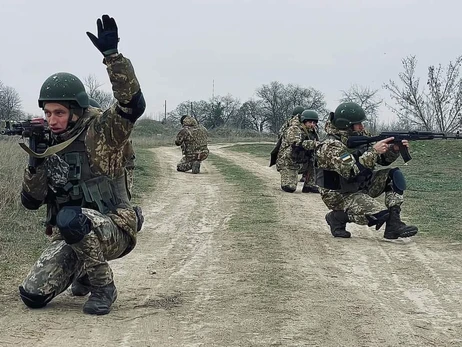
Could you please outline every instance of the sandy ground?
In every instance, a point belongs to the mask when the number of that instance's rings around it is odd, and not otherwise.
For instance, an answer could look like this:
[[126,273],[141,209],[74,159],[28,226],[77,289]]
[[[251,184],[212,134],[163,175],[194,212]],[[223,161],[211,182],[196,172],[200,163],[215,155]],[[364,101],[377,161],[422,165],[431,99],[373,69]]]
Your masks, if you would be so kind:
[[96,317],[83,314],[80,310],[86,298],[76,298],[64,293],[42,310],[29,310],[19,301],[13,288],[10,296],[1,300],[3,307],[0,323],[0,346],[280,346],[462,346],[462,273],[462,245],[458,243],[445,243],[417,236],[412,239],[389,241],[384,240],[381,233],[364,227],[348,226],[353,235],[352,239],[336,239],[331,236],[324,219],[326,209],[318,194],[301,194],[301,185],[293,195],[279,189],[279,175],[274,168],[267,167],[268,161],[231,151],[225,146],[214,146],[211,151],[230,160],[263,179],[265,196],[274,197],[280,228],[270,233],[263,244],[250,234],[229,232],[227,223],[237,210],[238,195],[209,160],[203,163],[200,175],[176,172],[176,162],[181,158],[177,148],[157,148],[153,150],[160,174],[155,190],[148,197],[143,205],[146,221],[136,249],[124,258],[111,262],[119,292],[113,311],[107,316]]

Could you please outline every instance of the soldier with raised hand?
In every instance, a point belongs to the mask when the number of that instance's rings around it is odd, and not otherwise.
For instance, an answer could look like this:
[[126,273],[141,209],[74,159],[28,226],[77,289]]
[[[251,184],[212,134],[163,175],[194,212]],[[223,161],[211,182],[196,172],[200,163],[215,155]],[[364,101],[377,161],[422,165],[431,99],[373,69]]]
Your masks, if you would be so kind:
[[[29,166],[25,171],[21,195],[22,204],[29,209],[36,210],[43,204],[47,204],[47,229],[51,234],[51,243],[42,253],[19,288],[21,300],[30,308],[41,308],[69,287],[74,278],[84,278],[91,295],[82,308],[85,313],[99,315],[108,314],[118,295],[109,261],[127,255],[136,246],[137,230],[137,217],[130,203],[127,191],[122,150],[128,141],[135,122],[145,111],[145,101],[130,60],[118,52],[118,30],[115,20],[105,14],[97,22],[97,36],[87,32],[88,37],[102,54],[117,102],[102,113],[89,106],[89,98],[81,81],[70,73],[56,73],[47,78],[41,88],[38,103],[43,110],[51,132],[51,144],[35,167]],[[37,155],[29,151],[32,156]]]
[[[296,191],[299,171],[303,164],[306,164],[309,160],[313,160],[313,152],[316,146],[318,139],[316,127],[318,116],[315,110],[305,110],[299,106],[293,109],[293,116],[289,122],[289,126],[283,131],[281,138],[281,143],[277,157],[276,164],[277,171],[279,171],[281,176],[281,190],[291,193]],[[305,192],[312,190],[314,193],[316,188],[313,181],[307,180],[304,184]]]
[[183,127],[176,136],[175,143],[177,146],[181,146],[183,157],[177,165],[177,171],[184,172],[191,170],[194,175],[200,173],[200,165],[203,160],[207,159],[209,152],[207,145],[208,138],[207,131],[203,126],[198,124],[194,118],[188,115],[183,115],[180,120]]
[[[417,227],[405,224],[401,219],[400,213],[403,200],[403,195],[406,185],[403,173],[397,168],[390,168],[375,170],[376,165],[388,166],[396,160],[400,155],[398,146],[391,144],[392,138],[388,138],[371,145],[365,145],[358,148],[347,148],[348,137],[360,135],[367,136],[367,132],[362,123],[366,120],[365,112],[358,104],[351,102],[339,104],[332,116],[330,124],[327,130],[327,137],[316,150],[317,176],[317,183],[321,188],[322,200],[331,211],[326,216],[326,220],[334,237],[349,238],[352,234],[345,229],[348,222],[375,227],[377,231],[385,222],[386,226],[383,236],[387,239],[396,239],[414,236],[418,231]],[[385,204],[381,203],[374,198],[384,194]],[[402,140],[403,145],[409,147],[408,141]]]

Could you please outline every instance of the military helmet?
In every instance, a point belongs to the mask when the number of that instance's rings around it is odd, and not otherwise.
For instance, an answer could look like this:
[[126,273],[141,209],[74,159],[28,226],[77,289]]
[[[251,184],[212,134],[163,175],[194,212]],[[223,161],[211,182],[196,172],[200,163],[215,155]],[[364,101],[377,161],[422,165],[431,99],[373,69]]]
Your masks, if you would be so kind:
[[348,129],[351,125],[360,123],[366,120],[365,112],[361,106],[353,102],[346,102],[341,104],[336,108],[332,121],[333,126],[338,129],[343,130]]
[[184,115],[180,118],[180,123],[183,124],[184,119],[189,116],[186,114]]
[[293,116],[301,114],[304,110],[305,109],[301,106],[297,106],[293,109],[292,114]]
[[302,123],[309,120],[318,122],[319,121],[319,117],[317,112],[313,110],[304,110],[300,116],[300,122],[302,122]]
[[89,105],[96,108],[101,108],[101,106],[95,99],[91,98],[89,98]]
[[83,83],[73,74],[63,72],[59,72],[52,75],[46,79],[41,88],[39,96],[38,103],[40,108],[44,108],[44,102],[56,102],[63,101],[74,102],[82,108],[87,108],[89,105],[89,98],[85,90]]

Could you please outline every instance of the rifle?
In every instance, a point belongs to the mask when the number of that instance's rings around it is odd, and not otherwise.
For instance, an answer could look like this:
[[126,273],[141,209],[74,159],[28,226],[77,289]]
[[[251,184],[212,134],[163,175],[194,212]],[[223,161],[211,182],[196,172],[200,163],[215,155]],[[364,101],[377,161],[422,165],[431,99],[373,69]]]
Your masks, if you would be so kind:
[[[6,121],[4,129],[0,130],[0,135],[4,135],[11,136],[18,135],[28,139],[30,150],[36,153],[41,153],[45,152],[49,145],[51,132],[45,119],[41,118],[35,118],[35,119],[17,122],[11,121]],[[33,170],[36,168],[39,163],[40,158],[32,156],[29,157],[29,168]]]
[[458,131],[454,134],[436,133],[424,131],[420,131],[398,132],[393,131],[391,132],[383,132],[376,136],[371,137],[365,136],[352,136],[348,138],[347,143],[347,147],[351,148],[355,148],[364,145],[383,140],[390,137],[394,137],[393,144],[397,145],[399,146],[399,150],[405,163],[412,159],[410,155],[407,147],[402,144],[402,140],[414,141],[419,140],[449,139],[462,139]]

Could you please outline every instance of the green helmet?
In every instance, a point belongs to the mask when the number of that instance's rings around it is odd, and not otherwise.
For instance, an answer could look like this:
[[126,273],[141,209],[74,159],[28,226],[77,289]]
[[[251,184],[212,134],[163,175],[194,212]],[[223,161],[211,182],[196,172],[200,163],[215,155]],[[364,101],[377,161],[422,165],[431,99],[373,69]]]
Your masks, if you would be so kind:
[[318,122],[319,121],[319,117],[317,112],[313,110],[307,110],[303,111],[300,117],[300,122],[302,122],[302,123],[309,120]]
[[89,105],[96,108],[101,108],[101,106],[95,99],[91,98],[89,98]]
[[301,106],[297,106],[293,109],[292,114],[293,116],[301,114],[304,110],[305,109]]
[[359,105],[353,102],[347,102],[339,105],[335,110],[333,118],[332,123],[334,127],[340,130],[344,130],[348,129],[351,125],[360,123],[366,120],[366,116],[363,108]]
[[43,108],[45,102],[56,102],[63,101],[74,102],[82,108],[87,108],[89,105],[89,98],[85,90],[83,83],[73,74],[62,72],[54,74],[46,79],[41,88],[38,101],[39,107]]
[[183,115],[180,119],[180,122],[183,126],[183,122],[186,117],[188,117],[188,115],[187,114]]

